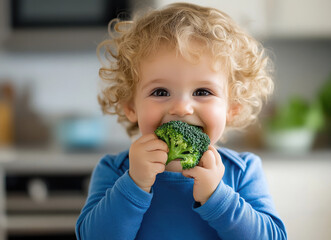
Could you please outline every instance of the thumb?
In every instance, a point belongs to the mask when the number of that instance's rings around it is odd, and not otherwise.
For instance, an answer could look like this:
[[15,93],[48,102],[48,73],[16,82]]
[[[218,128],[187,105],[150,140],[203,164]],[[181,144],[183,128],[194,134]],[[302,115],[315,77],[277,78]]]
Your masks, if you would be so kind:
[[214,154],[211,148],[209,148],[203,155],[201,158],[201,159],[199,163],[199,167],[200,166],[204,168],[209,169],[213,168],[213,167],[216,163],[215,155]]
[[200,166],[195,166],[194,168],[188,169],[183,170],[182,173],[185,177],[196,179],[196,178],[199,174],[199,172],[201,168]]

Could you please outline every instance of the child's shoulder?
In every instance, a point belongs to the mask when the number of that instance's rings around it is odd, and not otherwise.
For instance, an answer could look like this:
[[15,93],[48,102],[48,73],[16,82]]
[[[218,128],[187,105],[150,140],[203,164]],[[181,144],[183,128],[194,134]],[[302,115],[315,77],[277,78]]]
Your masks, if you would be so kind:
[[108,154],[102,157],[97,167],[100,167],[103,168],[105,167],[112,168],[114,171],[115,169],[125,171],[129,168],[129,161],[128,157],[129,153],[129,149],[124,151],[117,154]]
[[227,161],[231,164],[234,165],[240,169],[240,170],[245,172],[248,165],[252,163],[250,162],[260,162],[261,160],[258,156],[250,152],[240,152],[240,153],[233,150],[227,148],[221,147],[222,148],[217,148],[218,151],[221,156],[223,161]]

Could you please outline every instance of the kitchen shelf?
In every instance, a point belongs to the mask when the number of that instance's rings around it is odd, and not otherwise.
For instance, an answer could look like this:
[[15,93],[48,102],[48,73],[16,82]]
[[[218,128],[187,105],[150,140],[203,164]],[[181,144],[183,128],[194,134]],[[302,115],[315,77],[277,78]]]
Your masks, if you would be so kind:
[[70,211],[79,212],[82,208],[86,200],[86,196],[85,196],[78,192],[79,193],[53,193],[53,196],[49,196],[44,200],[39,202],[32,199],[26,195],[21,193],[7,195],[6,209],[8,213],[14,212],[43,212]]
[[10,234],[21,235],[28,235],[52,233],[73,233],[75,224],[77,219],[77,214],[71,214],[51,215],[39,214],[41,215],[33,214],[18,214],[16,215],[9,215],[7,218],[7,232],[10,236]]

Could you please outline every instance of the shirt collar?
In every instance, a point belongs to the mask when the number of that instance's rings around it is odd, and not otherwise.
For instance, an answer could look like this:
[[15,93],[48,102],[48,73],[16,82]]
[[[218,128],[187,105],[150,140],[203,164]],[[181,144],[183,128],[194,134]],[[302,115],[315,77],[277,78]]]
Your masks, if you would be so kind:
[[219,148],[217,149],[223,159],[224,157],[226,158],[230,161],[234,162],[242,171],[245,171],[246,167],[246,163],[240,155],[240,154],[232,150],[225,148]]

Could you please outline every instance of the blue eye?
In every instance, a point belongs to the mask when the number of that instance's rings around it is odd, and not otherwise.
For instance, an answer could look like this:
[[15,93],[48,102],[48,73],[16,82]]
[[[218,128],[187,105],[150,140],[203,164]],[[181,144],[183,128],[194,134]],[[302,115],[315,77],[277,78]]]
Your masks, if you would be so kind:
[[193,96],[207,96],[211,95],[211,92],[205,89],[197,89],[193,94]]
[[157,89],[153,91],[151,95],[153,96],[160,97],[166,97],[170,96],[169,92],[167,90],[163,89]]

